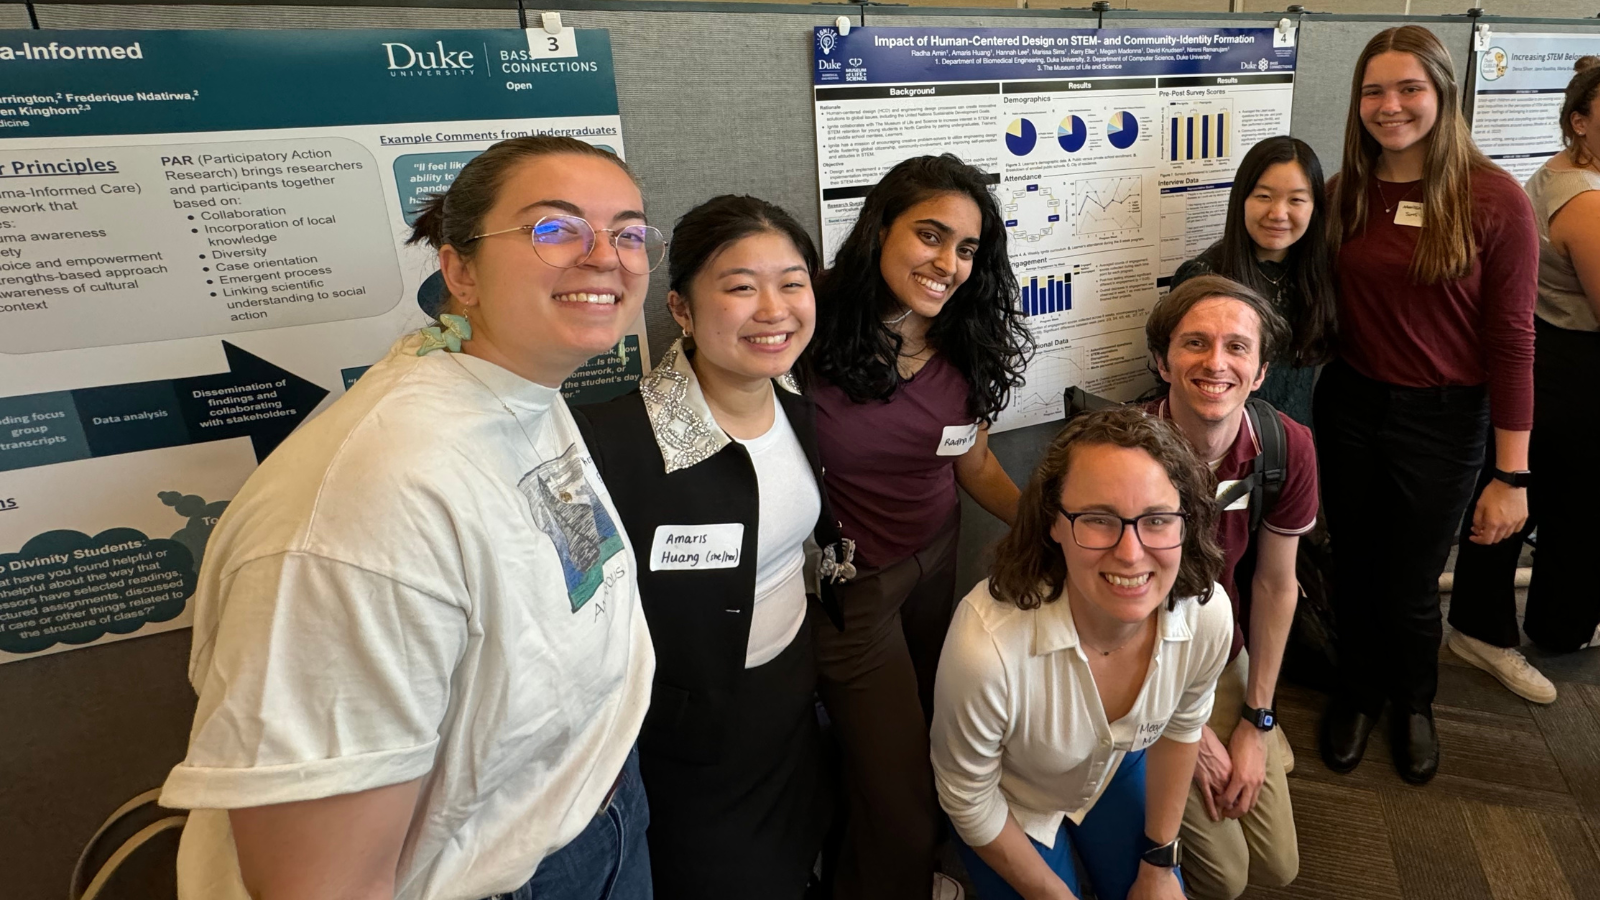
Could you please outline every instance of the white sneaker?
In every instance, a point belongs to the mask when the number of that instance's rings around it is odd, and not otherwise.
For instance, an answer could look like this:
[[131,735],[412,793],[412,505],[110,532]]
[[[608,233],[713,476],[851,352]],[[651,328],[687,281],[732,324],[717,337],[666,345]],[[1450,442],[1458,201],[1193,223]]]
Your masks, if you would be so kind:
[[959,882],[942,873],[935,872],[933,876],[932,895],[932,900],[964,900],[965,896],[964,890]]
[[1464,660],[1494,676],[1512,692],[1532,702],[1543,704],[1553,703],[1557,697],[1556,687],[1548,679],[1528,662],[1518,649],[1498,647],[1453,630],[1446,642],[1451,651]]
[[1579,647],[1578,649],[1600,648],[1600,626],[1597,626],[1590,640]]

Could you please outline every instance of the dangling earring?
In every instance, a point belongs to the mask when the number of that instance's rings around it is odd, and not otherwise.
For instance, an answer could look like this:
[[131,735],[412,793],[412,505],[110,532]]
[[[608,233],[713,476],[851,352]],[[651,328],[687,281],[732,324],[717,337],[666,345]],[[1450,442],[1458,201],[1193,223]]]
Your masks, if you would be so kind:
[[461,343],[472,338],[472,329],[470,321],[464,316],[452,314],[441,314],[439,318],[440,326],[432,326],[421,329],[423,340],[417,351],[419,357],[440,349],[446,349],[450,352],[457,353],[461,352]]

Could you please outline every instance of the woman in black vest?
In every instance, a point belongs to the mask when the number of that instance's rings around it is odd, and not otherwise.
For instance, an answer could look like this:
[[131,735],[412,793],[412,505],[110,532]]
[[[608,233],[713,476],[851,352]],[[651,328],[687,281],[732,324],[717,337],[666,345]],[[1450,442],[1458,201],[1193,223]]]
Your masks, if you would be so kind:
[[[814,707],[816,671],[809,618],[817,613],[807,596],[819,597],[837,622],[827,583],[851,571],[822,492],[812,407],[787,373],[812,336],[815,318],[811,281],[819,262],[812,241],[788,212],[755,198],[726,195],[708,201],[678,220],[671,247],[669,307],[685,332],[634,393],[574,412],[616,504],[637,558],[639,587],[657,655],[653,700],[640,737],[641,768],[651,807],[651,860],[657,900],[800,900],[828,823],[830,794]],[[823,548],[807,566],[807,546]]]

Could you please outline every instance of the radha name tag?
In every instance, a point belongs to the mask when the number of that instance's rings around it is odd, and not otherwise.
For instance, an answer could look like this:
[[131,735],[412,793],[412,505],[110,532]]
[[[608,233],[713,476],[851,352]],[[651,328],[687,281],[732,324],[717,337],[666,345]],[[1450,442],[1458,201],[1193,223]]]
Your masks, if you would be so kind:
[[732,568],[739,564],[745,526],[741,522],[705,525],[660,525],[654,535],[649,558],[651,571],[676,570],[702,570]]

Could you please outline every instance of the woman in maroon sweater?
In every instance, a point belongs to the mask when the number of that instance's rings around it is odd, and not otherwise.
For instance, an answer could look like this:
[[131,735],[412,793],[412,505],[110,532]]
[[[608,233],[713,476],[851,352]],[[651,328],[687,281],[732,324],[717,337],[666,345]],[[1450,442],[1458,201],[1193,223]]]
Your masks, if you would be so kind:
[[[1491,544],[1518,530],[1527,516],[1526,469],[1532,414],[1533,314],[1539,242],[1529,202],[1517,183],[1474,148],[1462,116],[1449,53],[1432,33],[1416,25],[1382,31],[1369,42],[1355,66],[1341,172],[1333,187],[1341,351],[1319,381],[1314,406],[1326,510],[1333,539],[1343,687],[1323,720],[1322,753],[1329,768],[1343,773],[1357,766],[1382,706],[1392,701],[1393,759],[1403,779],[1420,784],[1434,777],[1439,757],[1432,711],[1442,630],[1437,584],[1459,525],[1478,543]],[[1491,485],[1463,523],[1492,423],[1494,464],[1505,476]]]

